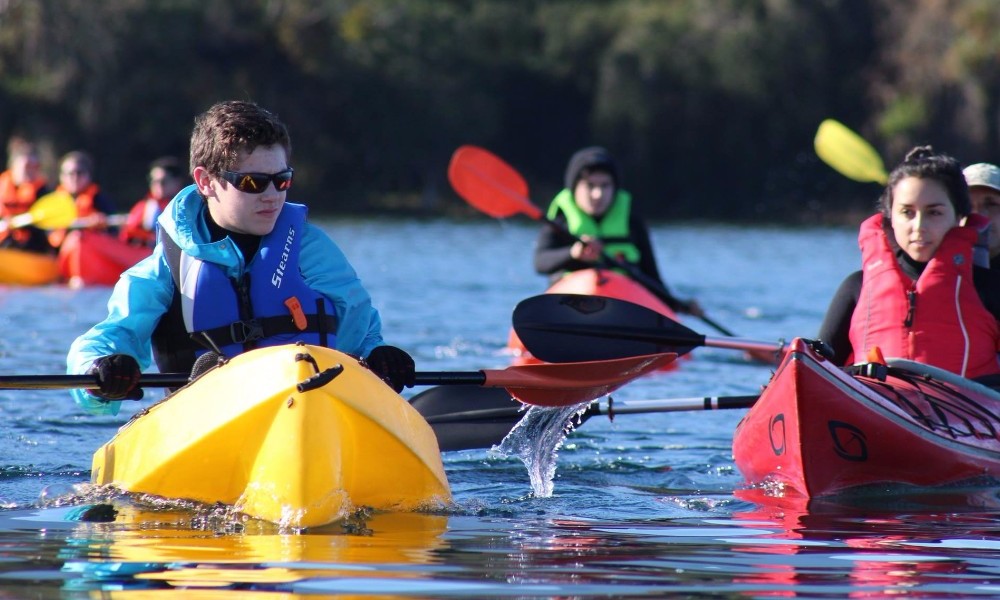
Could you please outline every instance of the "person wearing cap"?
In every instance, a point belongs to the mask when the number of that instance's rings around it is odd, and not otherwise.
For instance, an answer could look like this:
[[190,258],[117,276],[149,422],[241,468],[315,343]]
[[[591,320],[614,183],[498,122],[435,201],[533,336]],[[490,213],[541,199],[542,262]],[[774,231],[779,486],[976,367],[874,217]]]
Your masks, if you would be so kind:
[[672,310],[696,316],[704,315],[696,300],[682,300],[672,295],[660,276],[647,225],[632,209],[632,196],[619,186],[619,170],[611,154],[604,147],[592,146],[581,149],[572,155],[565,170],[564,187],[551,202],[547,215],[549,220],[566,229],[570,233],[548,224],[543,227],[536,241],[534,263],[537,272],[557,279],[567,272],[603,266],[605,254],[631,264],[660,288],[650,290],[662,299]]
[[966,167],[963,171],[969,189],[972,211],[990,219],[989,232],[990,270],[1000,271],[1000,167],[990,163],[978,163]]

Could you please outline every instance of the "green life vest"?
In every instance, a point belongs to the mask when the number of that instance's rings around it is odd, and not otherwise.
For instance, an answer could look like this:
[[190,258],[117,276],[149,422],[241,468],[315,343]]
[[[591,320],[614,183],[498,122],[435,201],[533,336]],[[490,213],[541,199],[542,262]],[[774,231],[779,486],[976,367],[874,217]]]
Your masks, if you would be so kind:
[[631,205],[631,195],[626,191],[618,189],[610,206],[603,216],[598,220],[584,212],[576,203],[571,190],[565,188],[552,200],[547,215],[552,221],[560,212],[565,215],[568,231],[577,236],[590,236],[600,239],[604,245],[605,252],[612,257],[619,257],[632,264],[637,264],[641,257],[638,247],[631,242],[629,225]]

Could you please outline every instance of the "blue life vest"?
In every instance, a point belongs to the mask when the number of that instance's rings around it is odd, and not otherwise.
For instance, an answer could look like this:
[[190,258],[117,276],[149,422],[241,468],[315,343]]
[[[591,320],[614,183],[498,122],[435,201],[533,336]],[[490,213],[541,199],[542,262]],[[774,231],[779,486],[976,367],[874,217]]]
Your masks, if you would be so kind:
[[196,357],[211,349],[229,357],[257,347],[280,345],[302,341],[309,344],[335,347],[337,324],[335,308],[328,298],[307,286],[297,266],[307,211],[304,205],[285,203],[272,232],[262,237],[258,251],[248,262],[246,270],[239,280],[231,279],[219,265],[198,259],[184,252],[175,241],[161,231],[160,238],[167,264],[175,283],[175,296],[171,307],[154,334],[154,351],[158,367],[165,372],[190,370]]

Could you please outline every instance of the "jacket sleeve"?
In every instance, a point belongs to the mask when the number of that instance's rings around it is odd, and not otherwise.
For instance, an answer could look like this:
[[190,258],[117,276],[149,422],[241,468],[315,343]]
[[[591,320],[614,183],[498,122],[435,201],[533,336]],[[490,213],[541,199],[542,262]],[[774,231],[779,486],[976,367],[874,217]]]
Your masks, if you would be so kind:
[[305,281],[308,286],[329,298],[336,308],[339,323],[336,344],[338,350],[365,358],[375,346],[384,345],[381,330],[381,317],[372,304],[371,298],[355,271],[342,251],[328,235],[317,227],[307,223],[300,254],[300,268]]
[[[573,271],[593,267],[593,264],[575,259],[571,256],[571,249],[576,242],[576,238],[548,224],[544,224],[540,230],[534,247],[534,266],[537,273],[545,275],[551,275],[564,271]],[[561,215],[557,215],[555,221],[565,226],[565,218]]]
[[841,284],[837,290],[828,308],[818,334],[818,338],[830,346],[834,353],[833,361],[839,365],[848,365],[852,360],[852,346],[850,340],[850,329],[852,317],[860,296],[863,272],[857,271],[848,276]]
[[[94,361],[99,357],[119,353],[133,356],[145,372],[152,364],[151,340],[153,332],[162,316],[168,310],[173,294],[174,284],[162,255],[161,247],[157,245],[152,255],[126,271],[116,285],[108,302],[108,316],[79,337],[72,343],[67,356],[67,373],[72,374],[83,374],[89,371]],[[121,402],[100,400],[85,390],[75,389],[71,393],[75,401],[88,412],[94,414],[118,414]]]

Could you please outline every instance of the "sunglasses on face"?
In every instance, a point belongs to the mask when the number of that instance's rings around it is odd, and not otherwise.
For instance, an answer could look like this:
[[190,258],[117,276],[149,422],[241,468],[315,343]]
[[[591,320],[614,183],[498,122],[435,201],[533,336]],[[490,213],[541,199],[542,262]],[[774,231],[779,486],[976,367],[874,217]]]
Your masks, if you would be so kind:
[[293,179],[293,168],[289,168],[273,174],[257,173],[245,173],[226,170],[222,170],[221,177],[236,187],[239,191],[252,194],[260,194],[266,190],[270,182],[274,183],[275,190],[280,192],[286,191],[291,187]]

